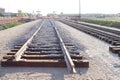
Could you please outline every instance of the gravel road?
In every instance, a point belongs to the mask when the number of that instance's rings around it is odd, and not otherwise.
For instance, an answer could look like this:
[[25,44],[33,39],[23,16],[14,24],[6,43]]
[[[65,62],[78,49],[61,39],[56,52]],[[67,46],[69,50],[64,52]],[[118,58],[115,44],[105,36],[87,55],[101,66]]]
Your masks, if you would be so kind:
[[[90,63],[90,68],[78,68],[77,70],[77,74],[69,74],[66,68],[37,68],[31,67],[33,68],[27,67],[29,68],[19,67],[0,67],[0,80],[120,80],[120,58],[112,53],[110,53],[108,49],[109,45],[109,44],[106,43],[97,39],[82,32],[68,26],[59,22],[56,22],[56,24],[60,32],[62,37],[66,39],[66,41],[74,43],[79,51],[85,56],[85,58],[89,59]],[[34,25],[38,22],[40,21],[34,21],[29,23],[28,23],[9,29],[1,31],[0,32],[0,57],[1,59],[4,54],[5,56],[5,53],[10,51],[10,49],[14,47],[14,45],[21,43],[24,43],[30,36],[30,35],[39,27]]]

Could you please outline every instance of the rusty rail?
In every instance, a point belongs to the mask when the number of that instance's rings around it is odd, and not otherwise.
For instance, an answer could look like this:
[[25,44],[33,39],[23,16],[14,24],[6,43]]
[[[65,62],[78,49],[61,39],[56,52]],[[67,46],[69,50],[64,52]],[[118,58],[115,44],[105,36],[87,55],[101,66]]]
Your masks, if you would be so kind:
[[56,27],[54,23],[51,21],[51,22],[54,27],[55,31],[58,36],[59,42],[60,40],[60,46],[63,52],[65,61],[68,69],[70,72],[71,73],[76,73],[75,65],[74,64],[71,57],[70,58],[70,54],[65,46],[65,45]]
[[28,44],[31,42],[34,37],[38,32],[40,30],[44,23],[44,22],[43,20],[38,30],[27,40],[23,46],[19,49],[15,55],[15,61],[20,61],[21,59],[22,54],[23,54],[26,49]]
[[[69,70],[69,72],[71,72],[71,73],[76,73],[76,70],[75,67],[89,67],[89,63],[88,60],[82,60],[83,59],[83,56],[79,54],[79,52],[71,51],[68,52],[68,49],[70,49],[70,47],[73,47],[74,48],[74,45],[71,45],[71,44],[67,44],[63,42],[62,38],[61,38],[60,34],[57,28],[55,25],[54,21],[52,22],[52,20],[49,21],[51,22],[51,25],[48,25],[50,27],[51,26],[52,27],[51,29],[53,30],[50,30],[51,32],[54,32],[54,34],[53,37],[47,37],[45,39],[47,39],[47,38],[53,38],[52,40],[52,43],[51,43],[51,40],[49,39],[48,40],[50,40],[50,41],[47,42],[46,44],[43,44],[43,45],[40,44],[39,43],[36,43],[39,44],[40,46],[37,45],[38,47],[37,48],[35,43],[35,48],[34,45],[30,43],[32,43],[32,41],[34,37],[38,33],[38,31],[43,29],[43,30],[46,30],[46,28],[44,27],[43,28],[42,27],[44,24],[46,20],[42,21],[40,27],[37,29],[37,31],[29,38],[24,45],[17,45],[17,46],[15,46],[15,48],[11,50],[11,52],[7,53],[7,55],[3,57],[2,61],[1,61],[1,66],[3,66],[3,67],[14,67],[15,66],[15,67],[67,67],[67,69]],[[49,44],[47,44],[48,43],[50,42],[52,46],[49,46]],[[56,37],[56,39],[54,39],[54,37]],[[30,44],[31,44],[31,47],[30,47]],[[57,48],[56,48],[56,45],[57,45]],[[40,36],[39,34],[38,36]],[[45,45],[47,45],[46,47]],[[49,33],[46,33],[49,34]],[[49,36],[51,35],[51,34]],[[48,27],[47,28],[48,28]],[[42,28],[42,29],[41,29]],[[44,41],[43,42],[44,42]],[[29,44],[29,45],[28,45]],[[32,46],[33,45],[33,46]],[[44,46],[43,45],[44,45]],[[40,46],[41,46],[41,47]],[[53,47],[54,46],[54,47]],[[52,52],[51,52],[52,51]]]

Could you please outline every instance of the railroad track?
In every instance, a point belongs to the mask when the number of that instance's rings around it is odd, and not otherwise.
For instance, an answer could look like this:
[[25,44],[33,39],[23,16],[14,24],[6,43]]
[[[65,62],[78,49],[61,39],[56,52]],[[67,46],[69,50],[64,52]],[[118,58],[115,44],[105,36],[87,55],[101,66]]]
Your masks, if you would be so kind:
[[89,63],[88,60],[84,60],[82,55],[79,52],[75,51],[75,47],[72,43],[68,43],[64,42],[64,41],[61,37],[53,20],[44,19],[39,28],[23,45],[19,45],[15,46],[15,48],[10,51],[12,52],[7,53],[7,55],[3,57],[1,64],[4,67],[10,67],[14,66],[19,67],[17,66],[26,67],[67,67],[68,71],[72,73],[76,73],[76,67],[89,67]]
[[102,40],[112,45],[113,46],[108,47],[110,48],[108,49],[114,53],[117,53],[120,57],[120,31],[113,30],[106,28],[94,26],[92,24],[92,26],[88,24],[82,24],[75,21],[67,20],[58,20],[60,21],[75,28],[88,34],[100,39],[101,40]]

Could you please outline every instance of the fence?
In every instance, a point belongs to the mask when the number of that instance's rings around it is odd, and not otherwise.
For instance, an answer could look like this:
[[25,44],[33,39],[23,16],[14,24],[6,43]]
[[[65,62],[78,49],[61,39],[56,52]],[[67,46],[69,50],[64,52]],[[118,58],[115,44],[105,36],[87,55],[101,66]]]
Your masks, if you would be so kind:
[[27,19],[29,18],[17,17],[0,17],[0,25],[2,25],[7,23],[20,21]]

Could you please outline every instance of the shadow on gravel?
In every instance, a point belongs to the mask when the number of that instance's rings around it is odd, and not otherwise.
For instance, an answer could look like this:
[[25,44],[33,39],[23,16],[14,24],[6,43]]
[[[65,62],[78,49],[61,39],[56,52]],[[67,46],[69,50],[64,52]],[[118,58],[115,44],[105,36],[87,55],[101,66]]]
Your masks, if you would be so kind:
[[89,68],[76,68],[77,73],[81,75],[82,74],[86,74]]
[[114,57],[119,57],[118,53],[113,53],[110,51],[109,50],[110,55],[112,55]]
[[13,48],[17,45],[22,44],[23,44],[32,36],[30,35],[34,35],[32,34],[37,30],[39,26],[36,25],[40,25],[40,22],[36,24],[31,27],[31,28],[26,31],[27,32],[21,33],[23,34],[18,37],[20,38],[17,38],[11,41],[10,42],[7,46],[12,49]]

